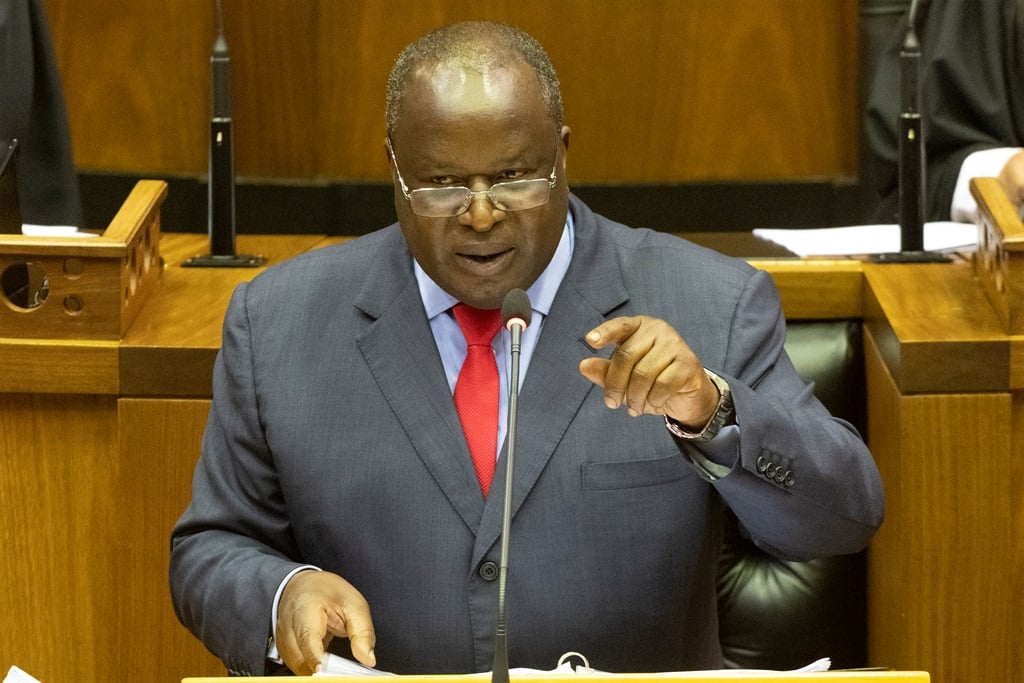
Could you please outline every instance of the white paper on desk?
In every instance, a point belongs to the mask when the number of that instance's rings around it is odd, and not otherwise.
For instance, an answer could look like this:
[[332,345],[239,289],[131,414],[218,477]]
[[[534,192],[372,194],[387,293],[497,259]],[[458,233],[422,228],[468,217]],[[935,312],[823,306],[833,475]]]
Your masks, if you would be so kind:
[[[347,658],[328,653],[321,663],[320,669],[312,676],[389,675],[393,674],[365,666]],[[604,675],[612,677],[616,675],[590,668],[587,664],[574,667],[567,656],[563,656],[557,667],[551,670],[544,670],[524,668],[514,668],[509,671],[511,676],[522,676],[560,674],[576,674],[594,676]],[[769,670],[739,669],[725,669],[714,671],[688,672],[667,672],[644,674],[644,677],[680,677],[681,675],[699,673],[703,676],[727,678],[748,673],[767,673]],[[784,673],[803,673],[828,671],[831,666],[831,658],[822,658],[800,668]],[[471,676],[490,676],[492,672],[483,672]],[[585,661],[582,656],[576,655]]]
[[40,683],[40,681],[33,677],[23,670],[16,666],[11,666],[6,676],[3,680],[3,683]]
[[46,237],[66,237],[87,238],[99,236],[96,233],[80,231],[77,227],[60,225],[55,226],[47,225],[22,224],[22,233],[27,236]]
[[[900,226],[893,224],[811,229],[753,229],[754,235],[781,245],[799,256],[833,256],[875,254],[899,252],[901,247]],[[923,247],[925,251],[946,251],[976,246],[977,241],[977,226],[971,223],[947,222],[927,222],[924,227]]]

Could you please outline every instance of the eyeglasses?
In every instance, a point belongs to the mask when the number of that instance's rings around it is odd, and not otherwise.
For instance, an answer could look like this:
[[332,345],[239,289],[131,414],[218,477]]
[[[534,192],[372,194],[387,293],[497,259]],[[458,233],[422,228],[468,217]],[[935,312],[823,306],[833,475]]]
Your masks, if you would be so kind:
[[390,139],[387,137],[386,143],[400,183],[404,197],[409,201],[413,213],[425,217],[437,218],[458,216],[467,211],[475,197],[486,195],[496,209],[508,212],[528,210],[546,204],[556,183],[557,155],[549,177],[494,183],[488,190],[474,191],[464,186],[421,188],[410,191],[400,173]]

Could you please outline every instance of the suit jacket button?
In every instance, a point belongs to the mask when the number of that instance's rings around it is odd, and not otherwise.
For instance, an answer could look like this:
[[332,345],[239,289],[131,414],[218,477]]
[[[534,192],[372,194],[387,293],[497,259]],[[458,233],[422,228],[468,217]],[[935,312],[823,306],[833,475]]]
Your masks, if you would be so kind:
[[766,457],[762,455],[757,458],[756,464],[756,468],[759,473],[764,473],[768,465],[768,461]]
[[497,579],[499,571],[497,564],[492,561],[485,561],[478,567],[478,574],[484,581],[491,582]]

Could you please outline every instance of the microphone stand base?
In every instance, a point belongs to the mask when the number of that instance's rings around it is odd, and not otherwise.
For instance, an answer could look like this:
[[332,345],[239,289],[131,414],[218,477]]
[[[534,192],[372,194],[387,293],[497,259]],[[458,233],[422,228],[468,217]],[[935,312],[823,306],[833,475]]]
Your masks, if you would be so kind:
[[948,263],[953,261],[951,256],[942,252],[926,251],[902,251],[888,253],[874,254],[869,256],[869,262],[882,264],[891,263]]
[[217,255],[207,254],[192,257],[182,262],[181,267],[258,267],[264,264],[264,257],[259,255]]

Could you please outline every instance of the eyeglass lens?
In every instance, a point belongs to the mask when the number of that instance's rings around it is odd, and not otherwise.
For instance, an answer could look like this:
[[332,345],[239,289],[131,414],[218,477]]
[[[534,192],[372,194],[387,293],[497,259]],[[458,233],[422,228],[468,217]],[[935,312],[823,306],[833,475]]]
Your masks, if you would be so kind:
[[424,188],[413,190],[410,194],[411,207],[415,213],[428,217],[449,217],[459,215],[469,207],[474,197],[478,195],[487,195],[496,208],[503,211],[521,211],[537,207],[547,202],[550,194],[550,182],[546,179],[530,179],[495,184],[487,190],[474,192],[464,187],[442,188]]

